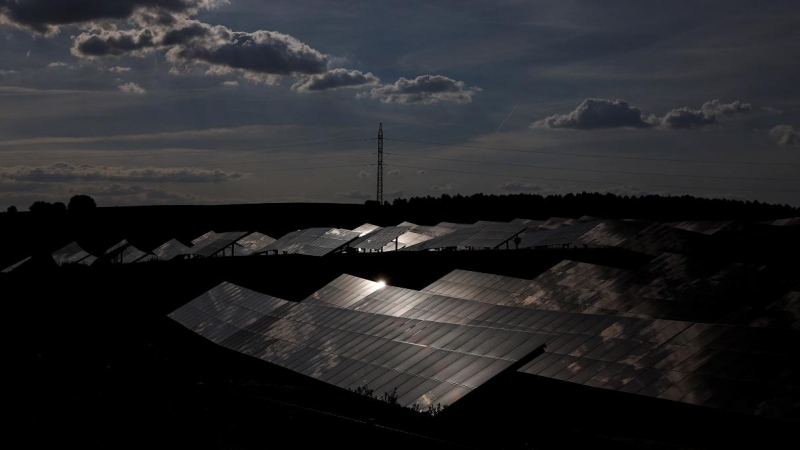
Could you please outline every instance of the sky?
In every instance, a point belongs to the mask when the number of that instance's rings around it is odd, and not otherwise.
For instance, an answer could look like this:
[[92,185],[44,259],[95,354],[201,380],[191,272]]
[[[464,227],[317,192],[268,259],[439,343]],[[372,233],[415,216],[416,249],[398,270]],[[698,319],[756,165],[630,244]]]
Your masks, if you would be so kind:
[[67,202],[74,194],[90,194],[100,206],[285,202],[361,202],[376,198],[376,140],[379,123],[384,124],[384,199],[430,195],[535,193],[543,195],[593,191],[631,195],[654,194],[692,195],[800,205],[800,5],[796,0],[744,1],[558,1],[457,1],[57,0],[0,0],[0,208],[27,209],[34,201]]

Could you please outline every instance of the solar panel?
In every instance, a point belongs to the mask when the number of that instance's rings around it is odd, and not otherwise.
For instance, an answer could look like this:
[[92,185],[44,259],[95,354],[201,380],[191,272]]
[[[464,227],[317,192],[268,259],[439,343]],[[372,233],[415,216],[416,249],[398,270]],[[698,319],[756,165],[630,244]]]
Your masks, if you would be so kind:
[[377,251],[387,247],[391,243],[391,247],[394,247],[395,241],[397,239],[403,234],[408,233],[408,227],[401,227],[389,227],[379,228],[367,234],[360,237],[351,243],[351,247],[359,249],[363,251]]
[[712,235],[720,231],[729,229],[737,225],[732,221],[685,221],[670,223],[668,225],[685,230],[710,235]]
[[9,266],[1,271],[0,273],[9,273],[15,270],[31,260],[31,257],[29,256],[20,261]]
[[407,247],[405,251],[422,251],[434,249],[459,248],[474,248],[481,249],[485,248],[494,249],[510,241],[525,230],[525,225],[514,223],[501,223],[495,224],[475,225],[458,229],[448,234],[437,236],[431,239],[412,246]]
[[334,306],[334,300],[349,296],[358,298],[381,287],[376,283],[346,277],[335,281],[325,293],[333,296],[331,305],[322,301],[293,303],[261,294],[227,283],[223,283],[172,313],[170,317],[191,330],[222,346],[284,367],[342,388],[366,387],[379,394],[396,391],[399,405],[423,408],[437,404],[452,404],[494,376],[513,366],[542,347],[541,337],[535,334],[382,315]]
[[568,226],[561,226],[554,228],[549,228],[528,232],[522,235],[520,241],[518,248],[554,247],[583,246],[580,238],[585,234],[600,224],[600,222],[589,222],[585,223],[579,223]]
[[323,256],[341,250],[351,242],[359,237],[359,232],[335,228],[310,228],[289,233],[266,247],[267,251],[279,254],[301,254],[315,256]]
[[344,229],[332,228],[311,242],[302,246],[295,253],[315,256],[323,256],[340,250],[359,237],[360,233]]
[[[471,324],[476,323],[499,328],[521,329],[550,336],[545,354],[522,367],[521,372],[589,386],[761,415],[795,418],[800,398],[793,383],[779,374],[791,373],[793,363],[790,355],[800,342],[795,331],[670,320],[579,313],[556,309],[542,309],[542,291],[549,293],[554,288],[523,280],[466,271],[454,271],[423,290],[435,296],[450,295],[487,305],[482,308],[438,304],[434,309],[449,308],[435,320],[458,321],[463,316]],[[567,262],[559,265],[575,284],[581,284],[584,278],[573,270],[578,263]],[[598,276],[590,285],[621,275],[630,276],[630,271],[608,268],[609,272]],[[352,307],[370,310],[376,306],[366,304],[375,294],[367,296]],[[416,309],[427,309],[421,305],[431,300],[423,299],[412,307]],[[736,403],[737,395],[745,396],[749,401]]]
[[123,240],[114,245],[105,251],[104,255],[110,255],[117,252],[121,252],[124,248],[130,245],[127,240],[123,239]]
[[73,242],[53,253],[52,256],[57,265],[76,263],[90,256],[89,253],[82,249],[77,242]]
[[234,254],[237,256],[246,256],[259,253],[265,251],[266,247],[276,241],[275,239],[262,233],[254,232],[236,241],[236,245],[234,247]]
[[121,254],[120,263],[126,264],[138,262],[142,262],[156,258],[155,256],[147,252],[141,250],[137,248],[132,245],[130,245],[124,249]]
[[191,243],[194,246],[210,238],[215,234],[213,231],[209,231],[198,237],[192,240]]
[[355,232],[359,232],[359,236],[363,236],[372,232],[380,228],[379,226],[367,223],[366,223],[352,230]]
[[247,232],[237,231],[232,232],[215,233],[199,241],[192,246],[190,250],[190,254],[195,257],[211,257],[220,254],[224,256],[228,251],[228,256],[232,256],[233,252],[232,248],[238,240],[249,234]]
[[171,239],[171,240],[161,245],[152,252],[158,260],[166,261],[182,255],[188,254],[191,249],[187,246],[175,239]]

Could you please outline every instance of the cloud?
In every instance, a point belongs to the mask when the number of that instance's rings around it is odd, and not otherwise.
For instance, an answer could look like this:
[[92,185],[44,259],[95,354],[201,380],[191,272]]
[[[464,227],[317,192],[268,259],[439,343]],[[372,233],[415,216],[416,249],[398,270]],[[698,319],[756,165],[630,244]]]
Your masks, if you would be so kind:
[[670,110],[660,121],[662,127],[674,129],[693,129],[717,123],[715,114],[709,115],[702,110],[696,110],[686,107]]
[[47,65],[48,70],[49,69],[74,69],[74,66],[71,65],[63,62],[52,62]]
[[58,33],[61,26],[111,20],[126,20],[137,16],[143,20],[167,22],[175,15],[188,15],[196,13],[200,9],[207,9],[225,2],[225,0],[120,0],[98,1],[76,0],[59,0],[55,2],[48,0],[0,0],[0,23],[4,23],[39,34],[50,35]]
[[687,107],[675,108],[668,112],[662,117],[658,117],[652,114],[647,116],[637,107],[629,105],[625,100],[616,100],[587,98],[573,111],[564,115],[553,115],[533,123],[532,128],[563,128],[585,130],[608,128],[638,128],[642,129],[658,127],[673,129],[692,129],[717,124],[717,116],[729,116],[749,113],[753,111],[751,104],[738,101],[726,104],[722,103],[717,99],[705,102],[700,109],[694,109]]
[[622,127],[643,128],[654,126],[643,114],[639,107],[631,106],[624,100],[619,99],[614,100],[587,98],[573,111],[564,115],[552,115],[534,123],[534,128],[567,128],[585,130],[604,128],[618,128]]
[[303,93],[319,92],[327,90],[333,90],[343,88],[357,88],[365,86],[378,84],[380,80],[370,72],[365,74],[360,71],[356,70],[349,71],[342,68],[337,68],[322,74],[313,75],[299,80],[292,87],[293,90]]
[[230,80],[229,81],[225,81],[221,84],[224,86],[229,87],[235,87],[239,86],[239,82],[235,80]]
[[783,146],[800,148],[800,130],[790,125],[784,125],[786,124],[776,126],[770,130],[769,134],[779,145]]
[[419,176],[426,174],[426,171],[424,170],[418,170],[417,173],[417,175],[421,175]]
[[179,193],[137,185],[125,185],[113,184],[113,185],[102,187],[84,187],[71,189],[71,193],[78,193],[92,196],[102,204],[141,204],[145,203],[154,204],[189,204],[210,203],[208,199],[190,194]]
[[185,167],[175,168],[155,168],[151,167],[139,168],[97,166],[87,165],[74,165],[64,162],[59,162],[51,165],[34,167],[30,166],[0,167],[0,177],[10,180],[33,182],[102,181],[194,183],[211,183],[234,180],[244,177],[243,173]]
[[536,191],[542,191],[546,188],[532,183],[516,181],[511,181],[500,184],[496,187],[501,190],[512,191],[527,191],[531,192]]
[[337,198],[353,200],[368,200],[372,198],[372,194],[366,193],[362,191],[356,190],[346,192],[342,192],[334,194],[334,197]]
[[371,174],[365,171],[360,171],[358,175],[358,178],[361,179],[366,179],[371,177]]
[[252,81],[265,80],[262,75],[278,75],[319,74],[325,72],[327,67],[327,56],[289,35],[277,32],[260,30],[250,33],[233,31],[223,26],[212,26],[198,22],[192,22],[184,28],[171,31],[164,36],[163,41],[165,45],[177,44],[167,52],[167,59],[174,64],[206,64],[210,66],[211,74],[223,74],[239,72]]
[[718,98],[707,102],[702,105],[701,110],[709,116],[716,115],[725,115],[744,114],[752,112],[753,109],[750,103],[743,103],[738,100],[728,104],[722,104]]
[[460,185],[453,183],[447,183],[443,185],[440,185],[436,184],[430,187],[431,192],[432,191],[449,191],[457,189]]
[[123,92],[133,94],[145,94],[146,90],[137,84],[133,82],[128,82],[117,87]]
[[15,75],[19,74],[19,72],[15,70],[4,69],[0,69],[0,76],[8,76]]
[[130,72],[132,69],[129,67],[116,66],[112,67],[109,67],[101,69],[103,70],[112,73],[117,74],[121,74]]
[[479,87],[467,87],[463,81],[459,81],[440,75],[422,75],[410,80],[402,77],[393,84],[388,84],[372,89],[369,93],[359,94],[358,98],[368,98],[379,99],[384,103],[413,104],[435,104],[439,102],[452,102],[464,104],[472,101],[472,96],[481,91]]
[[400,198],[404,197],[405,192],[401,190],[398,190],[394,191],[388,192],[384,194],[385,198]]
[[95,29],[82,33],[73,39],[73,44],[70,51],[76,57],[87,59],[93,59],[102,57],[127,55],[132,56],[141,56],[159,46],[157,32],[151,29],[129,30],[120,30],[114,28],[110,29]]
[[387,173],[390,175],[398,175],[400,174],[400,170],[392,170]]

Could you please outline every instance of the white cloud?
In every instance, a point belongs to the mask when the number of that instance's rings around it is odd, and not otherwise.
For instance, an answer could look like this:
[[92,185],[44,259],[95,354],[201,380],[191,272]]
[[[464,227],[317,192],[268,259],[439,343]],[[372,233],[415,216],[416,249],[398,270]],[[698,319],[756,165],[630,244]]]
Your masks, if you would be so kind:
[[366,73],[356,70],[349,71],[342,68],[338,68],[329,71],[323,74],[318,74],[308,77],[302,78],[293,85],[292,89],[302,93],[322,92],[328,90],[334,90],[344,88],[360,88],[365,86],[378,84],[380,80],[370,72]]
[[786,124],[776,126],[770,130],[769,135],[773,139],[778,143],[778,145],[790,147],[800,148],[800,129],[794,127]]
[[385,103],[412,104],[435,104],[439,102],[470,103],[474,95],[482,90],[478,87],[467,87],[463,81],[459,81],[440,75],[424,75],[411,79],[401,78],[393,84],[388,84],[372,89],[369,93],[359,94],[358,98],[368,98],[379,99]]
[[137,84],[133,82],[128,82],[117,87],[122,91],[126,93],[133,94],[145,94],[146,90]]

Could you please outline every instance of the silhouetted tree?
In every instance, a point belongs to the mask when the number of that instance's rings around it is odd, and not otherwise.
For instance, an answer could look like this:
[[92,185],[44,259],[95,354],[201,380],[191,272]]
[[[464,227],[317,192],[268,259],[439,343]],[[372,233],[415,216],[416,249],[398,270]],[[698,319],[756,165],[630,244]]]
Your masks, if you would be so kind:
[[81,212],[88,211],[96,209],[96,204],[93,198],[87,195],[74,195],[69,201],[68,210],[74,212]]
[[16,206],[12,205],[8,207],[6,211],[8,213],[16,213],[17,211],[17,210]]
[[51,203],[43,201],[37,201],[29,206],[29,211],[36,214],[47,213],[51,211],[53,206]]
[[62,202],[57,202],[52,205],[52,211],[58,213],[65,212],[68,210],[67,209],[66,205]]

